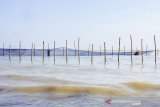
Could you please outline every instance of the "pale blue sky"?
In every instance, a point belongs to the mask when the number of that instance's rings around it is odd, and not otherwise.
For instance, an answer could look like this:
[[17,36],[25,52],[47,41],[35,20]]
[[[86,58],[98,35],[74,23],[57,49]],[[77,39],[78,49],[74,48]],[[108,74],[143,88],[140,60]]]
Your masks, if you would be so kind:
[[[131,34],[133,38],[134,42],[134,48],[140,46],[140,39],[143,38],[144,40],[144,45],[147,43],[149,47],[153,47],[153,35],[155,34],[157,38],[157,41],[160,41],[160,0],[0,0],[0,44],[5,43],[5,46],[12,44],[14,48],[18,47],[19,41],[21,40],[24,48],[31,48],[31,43],[33,40],[36,44],[36,47],[40,48],[42,45],[42,41],[44,40],[46,44],[51,43],[55,40],[57,47],[61,47],[65,45],[65,40],[67,39],[69,43],[69,47],[73,47],[74,39],[76,42],[78,37],[80,37],[80,45],[81,49],[87,49],[89,44],[89,43],[93,43],[98,50],[99,46],[106,40],[107,48],[111,49],[112,45],[117,48],[118,37],[121,36],[122,40],[122,46],[126,45],[126,48],[129,48],[130,42],[129,35]],[[157,46],[160,47],[160,42]]]

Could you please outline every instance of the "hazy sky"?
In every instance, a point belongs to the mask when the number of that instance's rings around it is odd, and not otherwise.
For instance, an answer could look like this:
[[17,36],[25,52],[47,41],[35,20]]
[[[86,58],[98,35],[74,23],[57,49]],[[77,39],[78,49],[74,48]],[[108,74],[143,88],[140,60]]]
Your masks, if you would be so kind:
[[[41,48],[43,39],[47,45],[49,42],[52,48],[54,39],[57,47],[61,47],[65,45],[65,40],[68,39],[68,44],[72,49],[75,39],[77,43],[77,38],[80,37],[80,45],[81,49],[87,49],[89,44],[92,43],[94,44],[95,48],[99,48],[100,44],[102,45],[105,40],[107,49],[111,49],[112,44],[117,50],[118,44],[118,37],[121,36],[122,40],[122,47],[125,45],[128,49],[130,45],[130,41],[129,36],[131,34],[133,38],[133,42],[134,48],[140,46],[140,39],[143,38],[144,40],[144,45],[148,44],[151,49],[153,46],[153,35],[155,34],[158,42],[160,40],[160,0],[0,0],[0,46],[1,48],[4,41],[6,48],[10,44],[12,44],[12,47],[17,48],[21,39],[23,48],[30,48],[33,40],[36,44],[36,47]],[[158,45],[160,48],[160,41]]]

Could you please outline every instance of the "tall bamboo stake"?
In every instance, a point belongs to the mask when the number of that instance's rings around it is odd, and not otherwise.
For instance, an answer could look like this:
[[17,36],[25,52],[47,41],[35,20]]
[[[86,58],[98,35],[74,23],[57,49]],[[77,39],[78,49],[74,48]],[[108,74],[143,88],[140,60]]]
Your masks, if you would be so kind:
[[143,39],[141,39],[141,49],[142,61],[142,66],[143,64]]
[[93,45],[92,43],[92,48],[91,59],[91,64],[93,64]]
[[148,46],[147,44],[146,47],[146,55],[147,57]]
[[19,60],[21,63],[21,40],[19,43]]
[[35,42],[34,45],[34,57],[36,55],[35,48]]
[[106,46],[104,41],[104,63],[106,63]]
[[80,52],[79,45],[79,41],[80,39],[78,37],[78,60],[80,65]]
[[66,64],[68,64],[68,52],[67,43],[67,39],[66,41]]
[[130,34],[131,47],[131,65],[133,63],[132,54],[133,53],[132,50],[132,38]]
[[119,58],[120,52],[120,40],[121,38],[119,36],[119,43],[118,54],[118,65],[120,62]]
[[11,61],[11,45],[9,45],[9,61]]
[[55,57],[56,51],[55,44],[55,40],[54,43],[54,65],[55,63],[55,59],[56,61]]
[[64,46],[63,48],[63,57],[64,55]]
[[76,45],[74,40],[74,44],[75,52],[75,57],[76,55]]
[[156,39],[154,34],[154,41],[155,51],[154,49],[155,53],[155,65],[156,63],[156,58],[157,60],[156,55],[157,55],[156,52],[157,48],[156,50]]
[[43,42],[43,54],[42,52],[43,56],[42,54],[42,60],[44,64],[44,40]]
[[49,43],[48,44],[47,56],[50,56],[50,52]]
[[34,45],[32,42],[31,51],[31,62],[33,62],[33,57],[32,59],[33,53],[33,46],[34,48],[33,44]]
[[3,57],[4,55],[4,42],[3,44]]

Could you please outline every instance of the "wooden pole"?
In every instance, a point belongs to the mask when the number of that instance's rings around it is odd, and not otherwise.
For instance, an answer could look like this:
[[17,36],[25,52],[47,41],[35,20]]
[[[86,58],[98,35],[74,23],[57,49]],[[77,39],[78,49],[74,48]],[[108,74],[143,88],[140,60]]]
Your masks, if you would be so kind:
[[154,40],[155,52],[155,65],[156,63],[156,58],[157,60],[156,55],[157,55],[156,52],[157,48],[156,50],[156,39],[154,34]]
[[74,40],[74,44],[75,52],[75,57],[76,55],[76,47],[75,42]]
[[78,60],[80,65],[80,52],[79,45],[79,41],[80,39],[78,37]]
[[101,55],[101,44],[100,46],[100,57]]
[[34,45],[34,57],[36,55],[35,48],[35,42]]
[[11,61],[11,45],[9,45],[9,61]]
[[54,43],[54,65],[55,63],[55,59],[56,61],[55,57],[56,51],[55,44],[55,40]]
[[131,65],[133,63],[132,54],[133,53],[132,50],[132,38],[130,34],[131,47]]
[[64,46],[63,48],[63,57],[64,55]]
[[143,58],[143,39],[141,39],[141,50],[142,60],[142,64],[143,66],[143,61],[144,63]]
[[92,45],[92,49],[91,60],[91,64],[93,64],[93,43]]
[[67,43],[67,39],[66,41],[66,64],[68,64],[68,54]]
[[120,52],[120,40],[121,38],[119,36],[119,43],[118,54],[118,65],[120,62],[119,58]]
[[147,44],[146,47],[146,55],[147,57],[148,46]]
[[104,41],[104,63],[106,63],[106,46]]
[[44,64],[44,40],[43,42],[43,51],[42,60]]
[[3,44],[3,57],[4,55],[4,42]]
[[21,63],[21,40],[19,43],[19,60]]
[[32,59],[33,53],[33,49],[34,45],[33,47],[34,44],[32,42],[31,53],[31,62],[33,61],[33,57]]

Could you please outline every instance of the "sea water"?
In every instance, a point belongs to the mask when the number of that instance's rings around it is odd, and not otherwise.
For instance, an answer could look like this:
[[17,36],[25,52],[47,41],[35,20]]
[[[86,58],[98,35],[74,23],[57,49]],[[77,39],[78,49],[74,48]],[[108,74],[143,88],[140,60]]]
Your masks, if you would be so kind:
[[37,56],[33,57],[33,61],[31,62],[31,56],[22,56],[22,60],[19,62],[19,57],[15,56],[11,56],[11,62],[8,58],[8,56],[1,56],[0,59],[0,107],[65,107],[133,107],[159,107],[160,105],[160,58],[157,58],[157,64],[155,64],[154,59],[154,55],[144,55],[144,63],[142,64],[141,60],[141,56],[133,56],[133,65],[130,61],[130,56],[120,56],[120,63],[118,64],[116,55],[112,56],[107,56],[106,63],[104,63],[104,56],[93,56],[93,63],[91,64],[91,56],[80,56],[80,65],[78,61],[78,57],[72,56],[68,56],[68,63],[66,64],[65,56],[56,56],[56,60],[54,64],[54,57],[50,56],[50,57],[45,56],[43,63],[41,56]]

